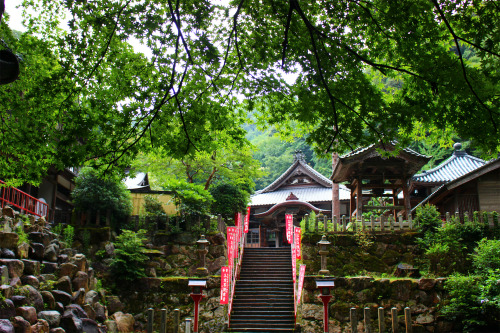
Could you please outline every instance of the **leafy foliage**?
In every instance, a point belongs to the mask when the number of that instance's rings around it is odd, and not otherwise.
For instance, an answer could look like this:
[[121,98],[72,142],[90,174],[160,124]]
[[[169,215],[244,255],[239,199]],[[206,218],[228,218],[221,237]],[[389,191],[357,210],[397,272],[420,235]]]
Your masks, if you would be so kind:
[[248,192],[233,184],[229,183],[225,184],[220,184],[212,188],[210,192],[214,200],[211,207],[211,214],[220,214],[227,219],[228,218],[232,218],[236,212],[241,212],[245,210],[250,196]]
[[154,216],[154,217],[158,216],[165,215],[165,212],[163,208],[163,204],[155,197],[151,195],[148,195],[144,196],[144,209],[147,217],[148,216]]
[[63,240],[70,248],[72,245],[74,240],[75,230],[73,226],[69,225],[67,225],[66,228],[65,227],[62,234],[63,238]]
[[116,239],[114,243],[115,249],[114,256],[110,265],[114,278],[120,281],[126,281],[131,282],[145,276],[145,267],[148,257],[143,253],[145,249],[144,244],[146,240],[145,236],[146,232],[145,230],[139,230],[137,233],[129,230],[122,230],[122,232]]
[[[319,151],[345,151],[377,141],[398,139],[405,146],[412,138],[432,133],[455,135],[481,146],[485,153],[494,157],[500,148],[499,75],[500,57],[499,10],[495,1],[479,0],[460,2],[451,0],[351,1],[302,2],[294,1],[232,1],[224,5],[208,1],[105,1],[26,0],[23,4],[28,31],[15,38],[3,19],[0,32],[8,46],[23,57],[20,79],[1,92],[1,116],[4,120],[0,139],[3,155],[0,167],[5,178],[39,181],[48,166],[82,165],[86,162],[106,168],[120,168],[139,152],[163,147],[167,155],[180,159],[197,151],[212,153],[218,141],[231,140],[245,145],[243,125],[247,111],[254,112],[258,123],[273,126],[286,136],[296,132],[308,133],[307,141]],[[137,52],[128,44],[127,40],[139,40],[145,54]],[[247,97],[242,106],[236,95]]]
[[424,232],[434,232],[442,223],[439,212],[435,206],[430,204],[425,204],[425,205],[417,207],[416,211],[416,215],[415,222],[419,227],[420,230]]
[[89,211],[94,212],[100,211],[104,214],[109,210],[115,223],[128,216],[131,212],[132,206],[130,194],[125,185],[117,178],[102,179],[94,168],[82,168],[75,181],[76,186],[72,193],[73,202],[77,210],[84,211]]
[[474,266],[477,272],[487,272],[491,270],[500,270],[500,240],[496,239],[490,239],[484,238],[479,241],[478,245],[475,250],[475,253],[472,254]]

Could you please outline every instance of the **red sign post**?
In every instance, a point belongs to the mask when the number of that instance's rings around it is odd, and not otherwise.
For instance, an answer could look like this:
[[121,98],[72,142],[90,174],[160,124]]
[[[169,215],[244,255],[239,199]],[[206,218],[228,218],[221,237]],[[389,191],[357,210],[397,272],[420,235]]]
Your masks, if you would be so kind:
[[288,243],[292,244],[293,240],[293,215],[291,214],[287,214],[285,215],[286,229],[286,238],[288,242]]
[[221,267],[221,283],[220,300],[220,304],[228,304],[229,289],[230,273],[230,268],[227,266],[223,266],[225,267]]
[[301,259],[301,228],[299,227],[295,227],[294,237],[295,251],[296,255],[296,259]]
[[247,211],[245,216],[244,225],[244,233],[248,233],[249,229],[250,210],[252,208],[248,207],[247,206]]
[[296,303],[298,307],[299,302],[300,303],[303,286],[305,274],[306,265],[301,265],[299,271],[299,280],[297,294],[297,298]]

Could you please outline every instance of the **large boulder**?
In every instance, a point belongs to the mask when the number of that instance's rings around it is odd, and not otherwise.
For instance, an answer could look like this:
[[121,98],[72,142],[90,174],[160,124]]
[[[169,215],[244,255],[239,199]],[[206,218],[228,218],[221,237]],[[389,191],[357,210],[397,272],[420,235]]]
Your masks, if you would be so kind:
[[42,311],[38,313],[38,318],[41,319],[46,320],[51,328],[54,328],[59,326],[61,319],[61,314],[58,312],[53,310],[51,311]]
[[72,295],[73,291],[71,280],[69,277],[70,276],[63,276],[55,283],[55,287],[59,290],[63,291]]
[[32,232],[28,235],[31,242],[36,243],[40,243],[44,245],[46,247],[55,239],[56,235],[52,233],[43,232]]
[[96,291],[92,290],[91,290],[87,292],[85,296],[85,303],[92,305],[97,302],[99,301],[99,295]]
[[72,282],[74,290],[78,290],[82,288],[86,291],[90,290],[89,289],[89,279],[88,274],[82,271],[78,271],[75,275]]
[[71,262],[77,266],[79,271],[86,272],[88,271],[89,266],[85,255],[78,253],[80,254],[76,254],[72,259],[71,257]]
[[42,261],[42,273],[45,274],[55,274],[58,268],[58,264],[56,262]]
[[33,275],[37,276],[39,275],[41,270],[41,266],[39,261],[33,260],[23,259],[22,261],[24,265],[24,274],[27,275]]
[[43,300],[46,309],[54,310],[56,302],[54,297],[50,291],[41,291],[41,293]]
[[10,298],[12,297],[14,292],[14,288],[12,286],[8,285],[0,285],[0,296],[3,296],[3,298]]
[[17,246],[16,252],[17,258],[22,259],[27,259],[29,254],[29,244],[27,243],[22,243]]
[[19,277],[20,278],[23,274],[24,268],[24,264],[21,260],[13,259],[0,259],[0,266],[5,265],[3,266],[7,266],[8,270],[9,277],[12,279],[12,278]]
[[118,296],[114,296],[110,295],[111,296],[106,296],[106,300],[108,312],[110,315],[116,313],[114,312],[122,311],[125,307],[123,303],[120,300]]
[[[16,255],[15,252],[7,248],[2,248],[0,252],[0,256],[1,258],[10,259],[16,259]],[[1,236],[1,232],[0,234]]]
[[10,319],[10,318],[15,316],[16,312],[14,304],[10,299],[6,299],[2,301],[0,301],[0,319]]
[[39,289],[40,285],[40,283],[38,279],[33,275],[25,275],[21,277],[21,282],[25,285],[30,285],[37,289]]
[[42,243],[38,243],[34,242],[30,244],[30,247],[28,253],[28,257],[34,260],[38,260],[39,261],[43,260],[44,255],[45,247]]
[[2,244],[2,247],[5,248],[16,251],[15,250],[17,249],[17,245],[19,238],[19,237],[17,233],[9,232],[3,232],[1,233],[0,234],[0,244]]
[[14,218],[17,214],[11,206],[10,206],[7,205],[2,208],[2,215],[5,217]]
[[79,290],[73,293],[73,302],[80,306],[83,306],[85,303],[85,290],[84,288],[80,288]]
[[72,279],[78,270],[78,266],[77,266],[74,264],[66,262],[60,265],[58,270],[57,273],[59,277],[68,276]]
[[31,328],[31,332],[34,333],[49,333],[50,329],[48,322],[42,319],[39,319],[36,324],[32,325]]
[[119,311],[115,313],[114,313],[112,317],[112,318],[116,323],[118,331],[119,332],[133,332],[134,330],[134,325],[135,321],[133,316],[130,314],[124,314],[123,312]]
[[23,295],[27,297],[27,302],[33,306],[38,311],[40,311],[44,309],[43,299],[40,293],[37,289],[30,285],[26,285],[20,288],[20,293]]
[[82,319],[75,313],[75,311],[70,310],[66,310],[62,316],[61,319],[60,326],[68,333],[82,333],[83,331]]
[[59,290],[53,290],[52,293],[56,301],[61,303],[65,306],[70,304],[72,301],[72,295],[66,292]]
[[16,315],[22,317],[32,325],[36,323],[37,321],[37,312],[35,308],[31,306],[24,306],[16,308]]
[[26,296],[20,295],[15,295],[11,297],[11,299],[16,307],[24,306],[28,304],[28,301]]
[[12,323],[9,320],[5,319],[0,319],[0,333],[15,333],[14,327]]
[[53,262],[57,262],[57,258],[59,253],[59,247],[57,244],[53,243],[50,243],[45,249],[44,254],[44,258],[46,261]]
[[83,318],[82,321],[82,326],[83,332],[88,333],[101,333],[97,322],[91,319],[87,318]]
[[12,317],[11,321],[14,327],[14,331],[17,333],[31,333],[31,326],[29,322],[22,317],[21,316],[17,316],[13,318]]
[[94,302],[93,308],[95,311],[95,316],[96,320],[100,322],[104,322],[107,318],[107,311],[105,306],[98,302],[96,302],[95,304]]

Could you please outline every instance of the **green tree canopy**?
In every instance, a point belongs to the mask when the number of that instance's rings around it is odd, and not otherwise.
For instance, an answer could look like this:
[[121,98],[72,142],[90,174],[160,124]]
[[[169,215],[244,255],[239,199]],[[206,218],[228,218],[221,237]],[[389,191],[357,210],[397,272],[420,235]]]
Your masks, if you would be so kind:
[[220,214],[227,219],[228,218],[233,218],[236,212],[244,212],[249,201],[250,197],[249,193],[236,185],[229,183],[224,184],[220,184],[212,188],[210,192],[214,200],[212,203],[211,210],[212,214]]
[[79,174],[75,180],[76,186],[72,193],[72,198],[75,208],[83,212],[89,211],[94,212],[100,211],[104,215],[107,211],[111,211],[111,216],[114,218],[115,222],[119,222],[130,214],[132,210],[132,204],[130,194],[126,187],[119,178],[112,178],[104,179],[100,177],[95,169],[87,167],[80,170]]
[[[196,151],[211,151],[212,144],[221,132],[237,141],[245,137],[240,125],[244,115],[236,96],[245,96],[245,108],[257,113],[259,121],[272,124],[285,133],[300,131],[308,134],[308,140],[321,152],[332,150],[341,152],[381,140],[396,140],[405,145],[418,133],[456,133],[465,140],[472,140],[493,157],[500,149],[500,82],[500,10],[496,0],[421,0],[315,1],[235,0],[226,5],[211,1],[178,0],[142,1],[108,0],[99,1],[25,0],[24,7],[40,15],[27,14],[28,35],[39,36],[49,55],[37,59],[49,59],[52,64],[43,68],[44,85],[37,85],[39,92],[20,97],[36,76],[25,63],[20,80],[12,85],[18,92],[8,96],[18,104],[6,107],[10,98],[2,98],[2,116],[26,124],[22,127],[29,132],[31,118],[24,116],[31,110],[38,118],[38,149],[51,151],[39,157],[45,162],[76,165],[87,160],[99,165],[113,166],[137,152],[160,146],[177,158]],[[2,155],[10,159],[5,172],[12,175],[22,170],[22,157],[13,153]],[[24,145],[23,138],[14,138],[10,150],[33,149]],[[127,43],[130,39],[139,40],[146,56],[133,50]],[[26,50],[26,57],[31,53],[29,47],[10,40],[13,51]],[[13,117],[5,110],[16,110],[20,117]],[[9,28],[2,22],[2,37]]]

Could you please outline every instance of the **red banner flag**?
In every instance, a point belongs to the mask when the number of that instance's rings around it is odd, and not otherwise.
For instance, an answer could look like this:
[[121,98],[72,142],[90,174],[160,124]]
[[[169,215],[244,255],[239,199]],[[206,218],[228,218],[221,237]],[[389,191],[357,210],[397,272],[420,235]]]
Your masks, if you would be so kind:
[[294,238],[295,249],[296,255],[296,259],[301,259],[301,228],[299,227],[295,227]]
[[250,213],[251,208],[249,207],[247,207],[247,211],[245,216],[244,225],[244,233],[248,233],[249,229],[249,225]]
[[238,240],[238,228],[236,227],[227,227],[228,247],[228,258],[237,258],[238,254],[237,253],[238,248],[237,244]]
[[296,257],[295,252],[296,254],[295,248],[293,243],[292,245],[292,269],[293,283],[297,282],[296,281]]
[[287,214],[285,215],[286,227],[286,238],[288,242],[289,243],[291,244],[293,240],[292,236],[293,230],[293,215],[291,214]]
[[299,302],[300,303],[303,286],[305,274],[306,265],[301,265],[300,267],[299,276],[299,280],[297,294],[297,299],[296,303],[298,307]]
[[220,304],[228,304],[229,289],[230,275],[230,268],[226,266],[222,267],[221,268],[221,283],[220,300]]

